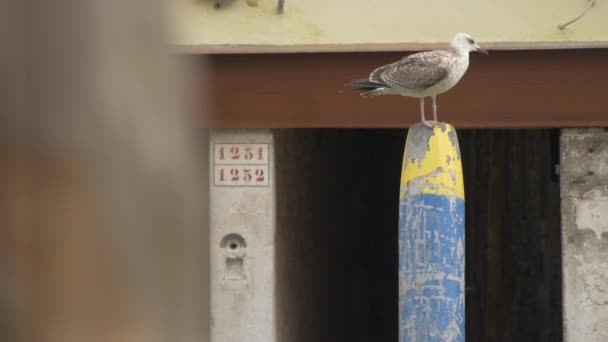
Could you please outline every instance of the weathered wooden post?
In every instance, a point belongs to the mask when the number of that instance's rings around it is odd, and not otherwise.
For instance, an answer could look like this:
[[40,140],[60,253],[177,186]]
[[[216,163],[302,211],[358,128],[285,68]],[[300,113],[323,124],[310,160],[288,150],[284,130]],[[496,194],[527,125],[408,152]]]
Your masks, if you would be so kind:
[[403,160],[400,198],[399,227],[399,306],[400,342],[413,341],[464,341],[465,313],[464,278],[465,253],[464,218],[464,186],[460,153],[455,129],[450,124],[440,123],[432,129],[421,124],[414,125],[409,129]]

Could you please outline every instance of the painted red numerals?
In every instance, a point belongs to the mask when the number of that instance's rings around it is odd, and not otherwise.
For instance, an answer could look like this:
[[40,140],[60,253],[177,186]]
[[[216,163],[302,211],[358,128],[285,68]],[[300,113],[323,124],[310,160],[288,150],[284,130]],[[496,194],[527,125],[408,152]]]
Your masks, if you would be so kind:
[[268,144],[216,144],[216,163],[222,163],[222,164],[231,162],[235,163],[258,164],[268,164]]
[[268,167],[266,165],[262,166],[227,165],[221,165],[216,168],[216,185],[241,186],[264,186],[268,185],[267,174]]
[[214,158],[215,166],[215,186],[269,186],[269,180],[268,169],[269,171],[268,144],[215,144],[214,149],[215,154]]

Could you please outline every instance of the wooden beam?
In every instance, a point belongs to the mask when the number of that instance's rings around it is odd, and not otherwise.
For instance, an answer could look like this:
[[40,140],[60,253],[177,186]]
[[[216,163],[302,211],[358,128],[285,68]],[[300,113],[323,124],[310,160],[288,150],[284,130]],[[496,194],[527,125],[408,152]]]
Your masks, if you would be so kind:
[[[407,127],[419,120],[418,100],[412,98],[389,96],[364,99],[343,86],[352,79],[366,77],[375,67],[400,59],[404,53],[375,52],[371,53],[340,53],[217,55],[209,56],[209,103],[201,121],[203,127],[394,127]],[[469,71],[455,88],[438,97],[439,119],[449,122],[457,127],[553,127],[583,126],[608,126],[608,108],[605,103],[608,92],[608,49],[587,49],[580,50],[492,51],[488,57],[473,54]]]

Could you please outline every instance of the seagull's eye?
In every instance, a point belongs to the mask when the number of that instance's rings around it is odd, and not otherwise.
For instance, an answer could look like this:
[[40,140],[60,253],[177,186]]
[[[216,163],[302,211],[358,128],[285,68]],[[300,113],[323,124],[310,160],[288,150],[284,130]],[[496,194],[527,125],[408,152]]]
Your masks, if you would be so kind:
[[473,39],[469,38],[467,38],[467,40],[471,45],[475,44],[475,41]]

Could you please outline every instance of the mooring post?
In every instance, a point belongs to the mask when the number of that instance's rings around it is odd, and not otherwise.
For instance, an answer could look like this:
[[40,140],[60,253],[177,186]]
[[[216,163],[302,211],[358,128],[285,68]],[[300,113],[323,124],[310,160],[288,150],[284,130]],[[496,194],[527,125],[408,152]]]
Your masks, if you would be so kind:
[[419,341],[464,341],[465,324],[464,268],[465,262],[464,203],[464,185],[461,160],[456,131],[450,124],[441,123],[432,128],[419,124],[409,128],[403,159],[400,198],[399,225],[399,306],[400,342]]

